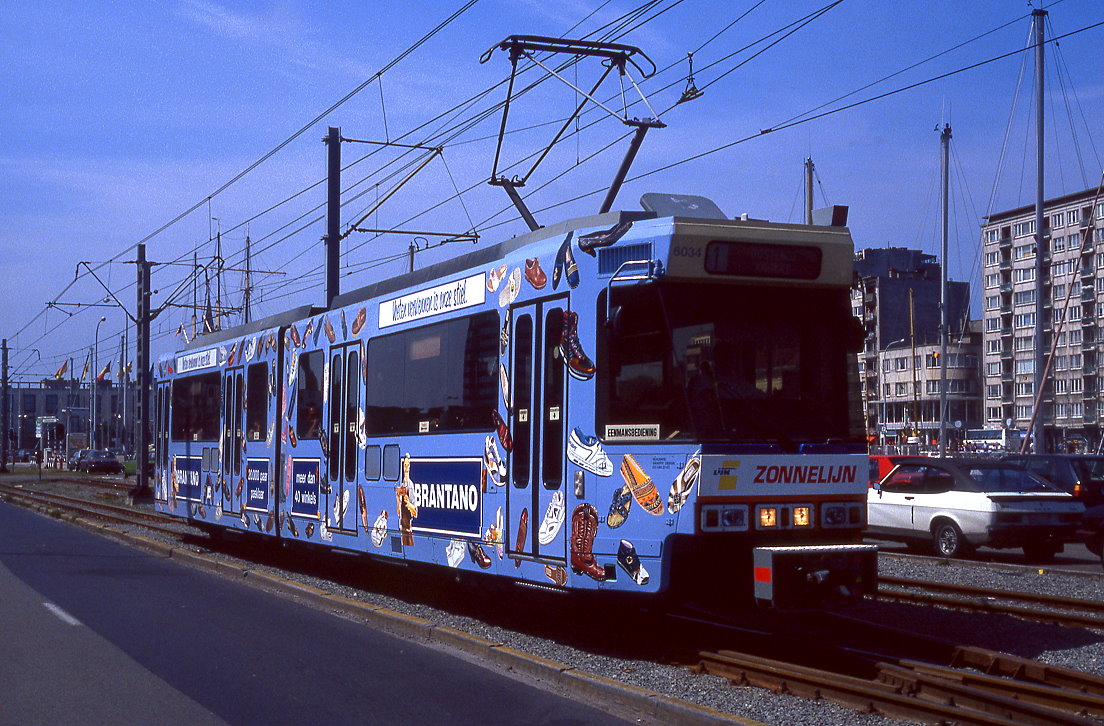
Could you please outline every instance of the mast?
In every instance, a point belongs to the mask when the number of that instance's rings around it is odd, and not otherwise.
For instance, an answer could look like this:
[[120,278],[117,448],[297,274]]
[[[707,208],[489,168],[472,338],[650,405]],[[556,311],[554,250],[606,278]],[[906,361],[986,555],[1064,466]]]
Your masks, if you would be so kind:
[[804,162],[805,176],[805,222],[808,226],[813,224],[812,218],[813,214],[813,175],[814,167],[812,157],[807,157]]
[[941,149],[941,254],[940,295],[940,381],[938,455],[943,458],[946,454],[947,420],[948,393],[947,388],[947,352],[949,332],[948,289],[948,223],[949,171],[949,145],[951,137],[951,127],[945,123],[940,135]]
[[[1044,320],[1046,311],[1042,289],[1045,269],[1044,264],[1044,152],[1044,51],[1046,10],[1036,9],[1032,12],[1035,35],[1036,117],[1036,161],[1037,165],[1035,217],[1035,272],[1037,291],[1035,306],[1034,348],[1034,382],[1036,398],[1044,406],[1042,393],[1045,383],[1044,371],[1046,356],[1044,341]],[[1044,416],[1038,411],[1033,411],[1033,453],[1042,453],[1046,450],[1044,438]]]

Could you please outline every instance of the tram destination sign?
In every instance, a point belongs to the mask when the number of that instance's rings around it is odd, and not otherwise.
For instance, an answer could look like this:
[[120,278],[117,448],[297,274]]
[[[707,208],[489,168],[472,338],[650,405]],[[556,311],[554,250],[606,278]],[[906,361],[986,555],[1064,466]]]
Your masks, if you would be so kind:
[[733,275],[751,277],[784,278],[814,280],[820,276],[822,263],[822,251],[819,247],[799,245],[765,244],[746,242],[712,241],[706,247],[705,268],[709,274]]
[[484,272],[463,279],[419,291],[379,303],[378,324],[380,329],[394,325],[443,314],[452,311],[483,304],[485,300],[486,288]]

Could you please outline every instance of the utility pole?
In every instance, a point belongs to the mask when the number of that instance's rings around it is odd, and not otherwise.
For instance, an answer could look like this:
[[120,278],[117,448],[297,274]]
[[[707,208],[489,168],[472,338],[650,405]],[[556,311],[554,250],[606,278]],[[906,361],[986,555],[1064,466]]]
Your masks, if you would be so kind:
[[2,440],[0,440],[0,473],[6,473],[9,453],[9,438],[10,420],[9,397],[8,362],[8,352],[7,339],[3,339],[0,343],[0,424],[2,424]]
[[328,147],[327,200],[327,232],[325,237],[326,259],[326,307],[332,306],[333,300],[340,294],[339,283],[340,251],[340,175],[341,171],[340,128],[329,127],[327,136],[324,140]]
[[139,244],[137,252],[137,281],[136,348],[137,402],[136,431],[137,435],[136,452],[136,484],[130,495],[132,500],[149,499],[152,494],[148,484],[146,465],[148,460],[150,424],[152,417],[150,407],[150,324],[151,320],[150,303],[150,264],[146,259],[146,244]]
[[[1046,310],[1042,284],[1046,272],[1044,250],[1045,239],[1044,214],[1044,61],[1045,19],[1048,14],[1046,10],[1036,9],[1032,12],[1035,33],[1036,117],[1036,156],[1037,166],[1035,220],[1035,277],[1038,290],[1035,303],[1034,347],[1034,382],[1037,406],[1046,408],[1045,398],[1042,394],[1045,383],[1044,371],[1047,347],[1044,343],[1044,318]],[[1043,411],[1035,410],[1033,414],[1033,424],[1032,429],[1034,453],[1044,453],[1046,449]]]
[[943,458],[946,454],[948,393],[947,388],[947,353],[949,329],[948,292],[948,227],[949,223],[948,208],[949,182],[949,145],[951,137],[951,127],[945,123],[940,135],[941,147],[941,253],[942,259],[940,281],[940,370],[939,423],[938,455]]
[[245,241],[245,277],[243,306],[244,310],[243,323],[248,324],[250,320],[251,284],[251,242],[248,232]]

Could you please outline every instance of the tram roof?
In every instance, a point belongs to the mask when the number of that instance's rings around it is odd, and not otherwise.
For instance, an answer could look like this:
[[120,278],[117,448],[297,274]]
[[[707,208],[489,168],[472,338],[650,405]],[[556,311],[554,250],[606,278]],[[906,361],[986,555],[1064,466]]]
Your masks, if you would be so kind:
[[388,294],[406,288],[445,278],[468,269],[490,265],[511,252],[547,238],[561,236],[573,230],[591,227],[608,227],[627,221],[637,221],[656,218],[656,213],[645,211],[616,211],[562,221],[498,243],[407,273],[373,283],[336,296],[332,305],[334,309],[343,307],[378,296]]

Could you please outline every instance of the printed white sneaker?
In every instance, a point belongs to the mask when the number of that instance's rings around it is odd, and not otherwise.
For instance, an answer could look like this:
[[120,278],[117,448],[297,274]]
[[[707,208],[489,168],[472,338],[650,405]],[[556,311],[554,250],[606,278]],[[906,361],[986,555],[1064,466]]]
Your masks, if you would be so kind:
[[570,434],[567,449],[567,458],[580,467],[599,476],[608,477],[612,475],[613,469],[612,464],[597,437],[584,435],[580,428],[575,427]]
[[505,483],[507,472],[506,466],[499,453],[496,441],[493,436],[487,436],[485,443],[485,453],[484,462],[490,479],[496,486],[501,486]]
[[454,568],[458,567],[464,556],[465,550],[465,546],[460,540],[452,539],[446,547],[446,557],[449,566]]
[[386,510],[382,510],[380,514],[375,521],[371,535],[372,541],[375,547],[381,547],[387,535],[388,529],[388,514]]
[[694,484],[699,477],[701,465],[701,454],[699,450],[688,459],[683,469],[675,479],[670,489],[668,500],[668,504],[670,512],[678,512],[686,502]]
[[564,496],[562,491],[558,490],[554,492],[538,531],[538,538],[541,545],[548,545],[553,541],[560,530],[565,520],[565,513]]

